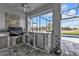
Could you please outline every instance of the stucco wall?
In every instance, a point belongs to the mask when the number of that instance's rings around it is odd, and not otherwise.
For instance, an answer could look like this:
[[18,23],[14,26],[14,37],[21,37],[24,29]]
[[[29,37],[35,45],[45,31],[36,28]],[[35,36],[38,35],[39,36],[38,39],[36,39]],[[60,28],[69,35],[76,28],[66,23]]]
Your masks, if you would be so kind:
[[23,12],[19,10],[14,8],[15,7],[6,7],[2,6],[2,8],[0,5],[0,30],[5,29],[5,12],[15,15],[21,16],[20,17],[20,25],[24,30],[25,26],[25,14]]

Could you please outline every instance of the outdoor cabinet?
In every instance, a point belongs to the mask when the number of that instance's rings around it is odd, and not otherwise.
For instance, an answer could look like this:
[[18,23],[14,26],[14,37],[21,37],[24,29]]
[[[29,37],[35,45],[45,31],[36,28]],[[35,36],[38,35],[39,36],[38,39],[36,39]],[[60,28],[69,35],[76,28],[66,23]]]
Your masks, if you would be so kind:
[[8,33],[1,33],[0,36],[0,49],[7,48],[9,45],[9,38]]
[[23,40],[22,36],[14,36],[10,37],[10,46],[16,46],[14,45],[18,44],[22,43],[22,38]]
[[28,43],[28,35],[26,35],[25,38],[25,42]]
[[33,41],[34,43],[34,37],[33,33],[30,33],[30,43],[33,47],[34,46]]

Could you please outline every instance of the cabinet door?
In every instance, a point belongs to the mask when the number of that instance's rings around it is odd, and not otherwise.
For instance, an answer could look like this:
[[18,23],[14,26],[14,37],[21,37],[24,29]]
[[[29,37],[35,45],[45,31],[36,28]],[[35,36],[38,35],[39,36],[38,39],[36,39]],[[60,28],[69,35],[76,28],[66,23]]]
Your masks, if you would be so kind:
[[0,50],[2,47],[2,38],[0,38]]
[[22,37],[18,37],[16,40],[16,44],[18,44],[22,43]]
[[40,34],[37,34],[36,44],[36,48],[37,47],[41,49],[44,49],[43,37],[43,34],[39,33]]
[[25,42],[28,43],[28,39],[29,39],[27,34],[25,37]]
[[8,47],[8,38],[6,37],[0,37],[0,49]]
[[34,34],[32,32],[30,35],[30,43],[33,47],[34,39]]

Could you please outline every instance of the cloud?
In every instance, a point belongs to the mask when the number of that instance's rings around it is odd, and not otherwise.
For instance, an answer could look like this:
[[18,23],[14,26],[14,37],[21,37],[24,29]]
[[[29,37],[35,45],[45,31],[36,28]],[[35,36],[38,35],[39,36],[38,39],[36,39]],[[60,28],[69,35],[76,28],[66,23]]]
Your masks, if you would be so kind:
[[62,18],[68,18],[73,16],[69,16],[62,14]]
[[[75,16],[76,12],[76,9],[67,10],[67,9],[70,9],[68,8],[72,6],[67,7],[69,6],[66,4],[62,4],[62,8],[61,6],[62,10],[63,11],[64,10],[66,10],[66,11],[62,12],[62,18],[66,18],[70,17]],[[65,16],[65,14],[66,14],[66,15]],[[69,15],[71,16],[68,16]]]
[[76,11],[77,10],[73,9],[69,11],[68,15],[70,15],[75,16],[76,12]]
[[62,4],[61,10],[62,9],[63,10],[67,10],[68,8],[69,7],[65,4]]
[[46,14],[49,16],[53,15],[52,14],[52,11],[51,13]]
[[62,13],[62,18],[67,18],[72,17],[76,15],[76,11],[77,10],[74,9],[70,10],[70,11],[66,13]]

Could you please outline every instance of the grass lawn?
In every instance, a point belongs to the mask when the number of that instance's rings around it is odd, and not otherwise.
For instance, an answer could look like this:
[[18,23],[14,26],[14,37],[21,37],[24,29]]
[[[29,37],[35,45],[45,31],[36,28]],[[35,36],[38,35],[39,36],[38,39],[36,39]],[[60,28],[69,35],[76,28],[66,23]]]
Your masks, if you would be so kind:
[[72,30],[68,31],[62,31],[62,34],[71,35],[79,35],[79,30]]

